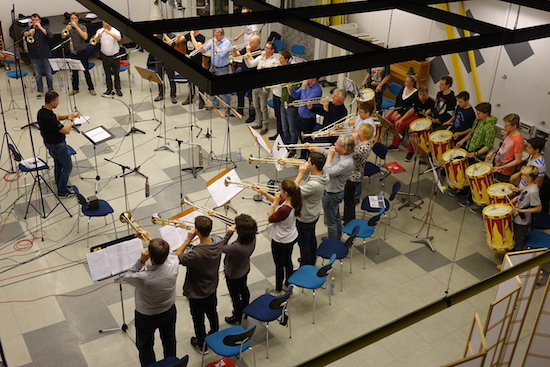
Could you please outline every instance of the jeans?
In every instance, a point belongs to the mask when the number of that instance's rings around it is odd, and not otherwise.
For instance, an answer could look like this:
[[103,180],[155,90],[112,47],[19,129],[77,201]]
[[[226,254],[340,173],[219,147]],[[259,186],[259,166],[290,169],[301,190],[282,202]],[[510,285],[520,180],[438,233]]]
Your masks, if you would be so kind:
[[347,180],[344,191],[344,216],[343,221],[345,225],[352,220],[356,218],[356,214],[355,207],[356,207],[355,200],[355,195],[356,189],[360,184],[362,182],[354,182]]
[[47,58],[41,59],[37,59],[31,58],[30,60],[34,71],[37,87],[38,93],[43,93],[43,84],[42,77],[45,76],[47,81],[48,91],[54,90],[53,86],[52,71],[51,67]]
[[[210,69],[210,70],[213,74],[217,76],[226,75],[229,73],[229,65],[222,67],[216,67],[212,65],[211,64]],[[231,103],[231,94],[224,94],[220,96],[226,104],[230,105]],[[212,102],[217,109],[219,107],[219,103],[218,99],[214,96],[212,96]]]
[[228,290],[229,291],[233,307],[233,316],[240,320],[242,315],[242,310],[249,304],[250,300],[250,293],[249,289],[247,285],[247,279],[248,273],[243,276],[243,277],[235,279],[231,279],[226,276],[226,282]]
[[297,229],[299,234],[298,237],[298,245],[300,249],[301,266],[306,265],[315,265],[316,258],[315,253],[317,249],[317,240],[315,230],[318,218],[313,221],[314,222],[306,223],[302,222],[298,220],[296,222]]
[[136,340],[136,345],[139,351],[140,366],[144,367],[156,362],[156,358],[154,350],[154,336],[156,329],[159,329],[161,339],[165,358],[172,356],[176,356],[176,337],[175,332],[177,311],[174,304],[170,309],[162,313],[155,315],[144,315],[135,310]]
[[[94,87],[89,70],[89,65],[88,56],[84,50],[71,55],[72,58],[80,60],[84,68],[84,74],[87,85],[89,90],[94,90]],[[72,84],[73,90],[79,91],[79,77],[78,70],[72,70]]]
[[271,245],[273,258],[274,260],[276,272],[275,287],[276,291],[280,292],[282,291],[283,281],[286,286],[289,286],[288,280],[293,273],[292,254],[293,246],[296,242],[296,240],[290,243],[280,243],[272,240]]
[[280,97],[273,95],[273,106],[274,112],[276,119],[277,134],[281,135],[281,138],[283,135],[282,125],[281,112],[281,106]]
[[259,118],[263,126],[263,130],[268,128],[269,113],[267,104],[269,95],[269,90],[264,91],[262,88],[256,88],[252,90],[253,102],[256,114]]
[[206,336],[205,319],[205,314],[208,319],[210,324],[210,330],[209,334],[213,333],[219,330],[219,323],[218,314],[216,309],[217,305],[216,291],[213,294],[203,299],[189,299],[190,312],[192,316],[195,334],[197,339],[197,346],[202,347]]
[[46,146],[50,154],[54,160],[54,174],[56,186],[58,191],[58,195],[63,195],[66,193],[68,180],[72,170],[72,165],[71,156],[65,141],[58,144],[51,144],[45,143]]
[[245,104],[245,98],[246,96],[249,102],[249,107],[248,111],[249,113],[249,117],[255,117],[255,111],[252,99],[252,90],[246,90],[244,91],[238,91],[237,94],[237,100],[238,105],[237,109],[240,114],[244,114]]
[[322,204],[324,212],[324,224],[326,225],[328,233],[328,238],[340,240],[341,237],[342,223],[339,210],[339,205],[342,201],[344,197],[344,191],[339,192],[335,193],[324,192],[322,199]]
[[[164,83],[164,76],[165,72],[168,77],[170,88],[170,97],[175,99],[176,95],[176,89],[175,74],[174,70],[168,67],[163,63],[159,63],[157,66],[157,71],[161,79]],[[158,87],[159,92],[159,96],[164,97],[165,93],[165,84],[159,84]]]
[[529,231],[529,225],[521,225],[514,222],[513,225],[515,241],[515,246],[513,250],[514,251],[521,251],[526,249],[525,244],[527,232]]
[[120,70],[120,60],[115,58],[112,56],[108,56],[101,53],[101,58],[105,74],[107,91],[113,91],[113,83],[112,76],[114,76],[114,87],[117,91],[121,91]]
[[289,107],[286,110],[282,104],[280,110],[281,116],[281,120],[283,136],[283,140],[285,144],[296,144],[298,140],[300,132],[298,126],[298,118],[299,120],[298,109],[295,107]]

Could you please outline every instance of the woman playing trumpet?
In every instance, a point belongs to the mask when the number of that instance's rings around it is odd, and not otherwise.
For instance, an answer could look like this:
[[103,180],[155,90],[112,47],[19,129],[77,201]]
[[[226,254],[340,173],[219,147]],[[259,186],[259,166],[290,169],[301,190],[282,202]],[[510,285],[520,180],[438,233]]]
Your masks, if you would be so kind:
[[[84,75],[90,94],[96,95],[89,69],[88,55],[86,53],[86,41],[88,37],[87,29],[85,25],[79,23],[79,18],[77,12],[70,13],[70,23],[67,25],[68,35],[61,34],[62,38],[70,37],[70,41],[72,45],[72,49],[70,55],[71,58],[80,60],[84,68]],[[79,92],[79,79],[78,70],[72,70],[72,90],[68,95],[73,95]]]
[[256,186],[254,189],[273,203],[268,215],[268,221],[273,224],[270,237],[272,238],[271,247],[276,270],[275,289],[272,289],[270,293],[275,296],[281,295],[283,291],[287,291],[289,286],[288,279],[293,274],[292,253],[292,249],[297,240],[298,234],[296,226],[296,218],[301,216],[302,202],[302,198],[300,188],[294,181],[286,179],[281,182],[280,190],[273,196],[264,190]]

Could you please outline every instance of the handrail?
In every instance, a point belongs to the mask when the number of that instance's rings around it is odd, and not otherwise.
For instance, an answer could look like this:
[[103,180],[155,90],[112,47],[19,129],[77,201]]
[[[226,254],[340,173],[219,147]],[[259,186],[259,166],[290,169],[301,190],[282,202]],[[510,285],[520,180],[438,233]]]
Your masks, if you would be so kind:
[[390,322],[345,343],[297,365],[303,367],[325,366],[378,341],[390,335],[414,324],[458,303],[478,294],[493,287],[506,280],[525,272],[534,267],[550,261],[550,250],[536,257],[527,260],[497,274],[464,289],[451,294],[440,300],[434,302]]

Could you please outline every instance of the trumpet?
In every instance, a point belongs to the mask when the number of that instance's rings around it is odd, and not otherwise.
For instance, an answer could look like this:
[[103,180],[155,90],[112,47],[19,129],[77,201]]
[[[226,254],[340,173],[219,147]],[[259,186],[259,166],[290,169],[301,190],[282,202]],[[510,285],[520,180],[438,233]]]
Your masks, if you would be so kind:
[[177,38],[186,36],[186,35],[190,33],[190,31],[185,31],[180,34],[179,34],[168,40],[164,40],[163,42],[169,45],[170,45],[175,42]]
[[[242,62],[245,56],[247,56],[245,53],[244,55],[236,56],[229,55],[229,61],[230,63],[237,62]],[[253,57],[261,54],[262,52],[262,50],[258,50],[250,53],[250,56],[254,56]]]
[[329,147],[333,145],[330,143],[309,143],[308,147],[305,147],[305,144],[278,144],[277,147],[278,149],[282,148],[295,149],[299,149],[318,148],[331,148]]
[[[141,224],[137,220],[133,219],[132,218],[132,214],[129,212],[124,212],[120,214],[119,219],[120,222],[128,224],[137,232],[139,227],[145,231],[147,235],[151,236],[150,235]],[[145,238],[142,239],[149,245],[149,240]],[[134,222],[136,223],[138,227],[137,228]]]
[[[189,201],[187,197],[186,196],[181,199],[181,206],[186,205],[190,206],[206,215],[208,215],[208,213],[210,209],[197,205]],[[234,220],[228,217],[218,213],[214,213],[213,217],[221,221],[225,224],[229,226],[231,226],[235,224]]]
[[284,104],[284,108],[286,109],[289,107],[297,107],[306,105],[308,103],[316,104],[321,102],[325,97],[319,97],[317,98],[313,98],[300,100],[296,100],[290,103],[286,102]]
[[195,56],[201,52],[202,47],[206,47],[208,45],[212,42],[212,39],[210,39],[201,47],[199,47],[193,50],[193,51],[186,55],[189,58],[191,58]]
[[285,82],[287,83],[282,83],[274,85],[266,86],[265,86],[261,88],[265,91],[276,88],[281,87],[287,86],[289,84],[293,84],[295,83]]
[[172,225],[176,227],[181,228],[188,230],[190,230],[194,228],[194,227],[187,225],[183,223],[175,223],[174,224],[175,220],[167,220],[169,219],[164,220],[159,213],[154,213],[151,218],[151,222],[154,224],[160,224],[163,226],[168,225]]
[[68,37],[69,35],[69,30],[70,32],[69,28],[71,25],[70,23],[62,30],[61,35],[64,37]]
[[95,36],[91,37],[89,40],[90,45],[94,46],[96,45],[98,41],[98,37],[102,35],[101,34],[106,30],[101,31],[97,36]]
[[224,181],[225,186],[229,186],[231,184],[242,186],[242,187],[252,189],[254,185],[255,186],[256,186],[267,191],[279,191],[279,186],[277,185],[273,185],[254,183],[245,181],[237,182],[232,182],[230,178],[226,177]]
[[300,166],[306,164],[305,160],[298,159],[282,158],[266,157],[256,158],[251,155],[248,159],[249,164],[252,164],[254,161],[262,163],[269,163],[273,164],[278,163],[279,159],[280,160],[284,163],[281,164],[288,164],[294,166]]
[[[353,121],[356,116],[352,114],[350,114],[321,129],[309,134],[303,134],[302,137],[310,137],[314,138],[324,136],[329,136],[328,132],[335,132],[339,129],[345,128],[350,126],[351,121]],[[333,135],[343,135],[345,134],[339,133]],[[346,132],[346,134],[348,133],[350,132]]]
[[26,41],[29,45],[30,44],[34,43],[35,39],[34,39],[33,35],[29,35],[26,37]]

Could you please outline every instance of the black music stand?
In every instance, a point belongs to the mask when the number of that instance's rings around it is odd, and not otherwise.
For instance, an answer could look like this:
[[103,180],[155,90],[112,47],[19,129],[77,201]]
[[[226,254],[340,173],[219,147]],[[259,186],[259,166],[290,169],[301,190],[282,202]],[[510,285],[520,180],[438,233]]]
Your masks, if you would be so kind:
[[160,85],[164,84],[162,80],[156,71],[141,67],[135,66],[136,69],[141,77],[149,82],[150,95],[152,106],[153,114],[153,118],[148,120],[141,120],[135,122],[150,121],[154,121],[158,122],[157,127],[153,130],[155,130],[163,123],[156,118],[154,101],[153,99],[152,82],[156,83]]
[[89,177],[81,177],[81,179],[95,179],[96,181],[95,193],[98,194],[98,185],[101,178],[99,174],[98,167],[96,149],[97,145],[105,142],[116,137],[108,130],[104,126],[100,126],[84,132],[83,131],[83,135],[92,143],[93,147],[94,158],[96,175],[95,178]]
[[[119,284],[119,291],[121,304],[122,316],[122,324],[120,328],[115,328],[99,329],[99,333],[119,331],[125,332],[134,343],[135,341],[131,335],[127,333],[128,327],[125,317],[124,303],[122,285],[122,274],[126,272],[129,268],[119,273],[109,275],[101,279],[94,279],[97,280],[101,280],[106,279],[110,277],[117,276],[117,280]],[[116,239],[93,247],[89,249],[91,253],[102,250],[110,246],[116,245],[120,243],[128,241],[137,238],[132,234],[119,239]],[[93,267],[93,262],[88,261],[89,268]],[[130,323],[134,321],[132,320]]]

